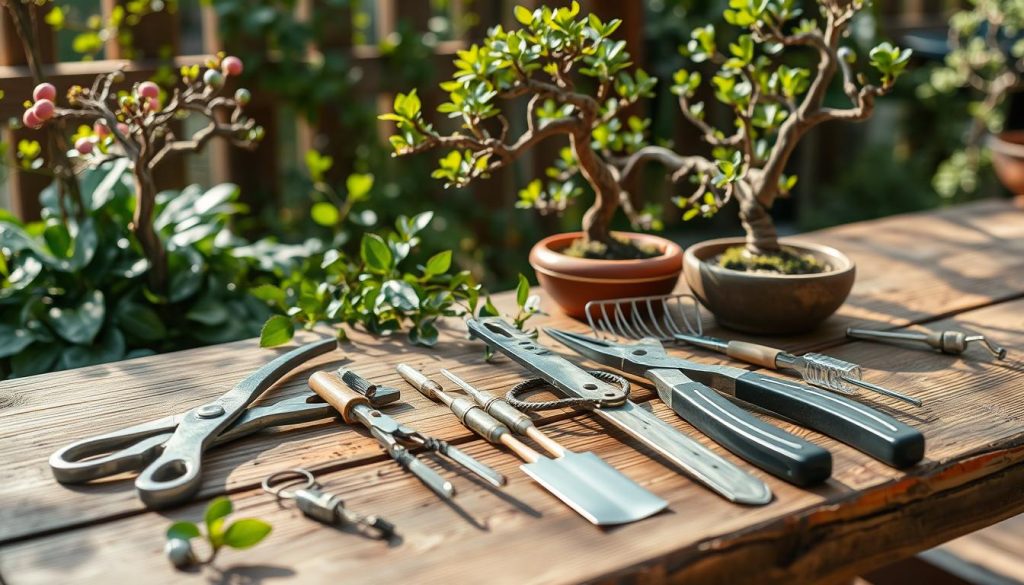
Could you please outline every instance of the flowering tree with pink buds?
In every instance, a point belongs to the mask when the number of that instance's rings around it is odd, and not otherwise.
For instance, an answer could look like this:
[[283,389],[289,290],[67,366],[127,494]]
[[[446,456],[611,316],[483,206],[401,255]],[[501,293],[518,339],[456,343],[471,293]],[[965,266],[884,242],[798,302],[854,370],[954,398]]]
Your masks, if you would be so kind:
[[[135,208],[131,228],[149,262],[148,284],[153,293],[166,294],[167,268],[166,250],[152,223],[157,192],[153,177],[155,169],[168,157],[201,150],[212,138],[219,137],[243,148],[254,148],[263,136],[263,129],[243,113],[252,95],[245,89],[238,89],[233,96],[221,95],[227,76],[238,76],[243,70],[243,62],[236,57],[221,55],[207,62],[205,72],[197,65],[181,68],[180,84],[161,100],[161,89],[153,82],[142,82],[127,90],[117,91],[116,86],[124,82],[124,72],[118,71],[98,76],[91,87],[71,86],[66,95],[67,107],[58,106],[57,89],[49,83],[40,83],[33,92],[33,102],[22,115],[26,127],[37,128],[59,121],[68,121],[79,128],[73,138],[75,154],[73,163],[77,169],[85,169],[115,158],[126,158],[130,161],[135,182]],[[177,136],[170,123],[195,115],[206,120],[206,125],[189,136]]]

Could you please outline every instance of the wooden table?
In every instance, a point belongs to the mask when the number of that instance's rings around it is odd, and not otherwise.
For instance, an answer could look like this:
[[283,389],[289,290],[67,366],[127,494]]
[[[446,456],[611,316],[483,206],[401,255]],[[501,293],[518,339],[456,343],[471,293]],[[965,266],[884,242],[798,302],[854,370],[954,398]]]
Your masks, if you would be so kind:
[[[176,582],[486,583],[641,582],[793,583],[848,578],[1024,511],[1024,299],[1024,212],[1002,201],[984,203],[845,226],[807,236],[850,253],[858,265],[858,283],[845,307],[817,333],[781,342],[795,351],[820,350],[867,366],[870,380],[916,394],[927,406],[915,411],[883,398],[871,401],[926,433],[926,460],[907,471],[897,471],[814,432],[795,430],[834,452],[834,477],[824,485],[804,491],[751,470],[772,485],[776,501],[764,507],[733,506],[677,473],[626,437],[587,414],[557,411],[542,418],[544,428],[575,450],[591,450],[669,502],[670,511],[644,521],[609,530],[595,528],[531,482],[517,468],[518,460],[468,434],[447,411],[408,389],[392,414],[422,431],[445,438],[511,477],[510,485],[498,492],[459,475],[457,506],[448,506],[386,458],[365,432],[330,422],[251,437],[208,454],[202,491],[194,503],[158,513],[143,510],[128,478],[75,488],[55,483],[47,466],[48,454],[70,441],[194,407],[218,395],[275,354],[247,341],[4,382],[0,389],[0,573],[8,584],[85,582]],[[348,361],[368,378],[406,389],[393,367],[404,360],[433,374],[443,365],[485,388],[504,391],[526,373],[506,359],[485,364],[481,345],[465,340],[461,322],[448,327],[437,350],[414,348],[399,340],[354,335],[354,343],[305,367],[268,394],[268,401],[303,393],[310,372]],[[199,519],[209,498],[229,493],[239,516],[260,516],[275,525],[269,539],[247,551],[226,550],[213,566],[192,574],[175,572],[163,557],[164,531],[173,519]],[[298,465],[313,469],[326,487],[343,495],[352,508],[381,514],[398,525],[402,541],[392,546],[321,526],[278,504],[257,486],[269,473]],[[845,326],[897,328],[919,324],[985,333],[1010,349],[1010,359],[999,363],[978,349],[961,358],[912,349],[844,340]],[[690,436],[700,435],[654,398],[648,384],[638,380],[633,397]],[[555,313],[543,322],[582,331],[586,329]],[[712,362],[710,354],[680,349],[681,353]]]

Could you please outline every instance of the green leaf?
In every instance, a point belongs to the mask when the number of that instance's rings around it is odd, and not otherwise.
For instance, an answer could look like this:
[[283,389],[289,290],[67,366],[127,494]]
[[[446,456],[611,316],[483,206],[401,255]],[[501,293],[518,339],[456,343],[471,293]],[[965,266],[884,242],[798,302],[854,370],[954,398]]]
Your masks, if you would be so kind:
[[222,324],[226,322],[230,315],[223,301],[207,293],[184,315],[187,319],[193,321],[209,326],[213,326]]
[[400,280],[389,280],[382,285],[381,289],[380,298],[392,307],[396,308],[403,311],[415,311],[419,305],[420,301],[419,297],[415,289],[407,282]]
[[200,536],[201,534],[199,528],[194,522],[186,521],[179,521],[172,524],[167,530],[166,535],[168,539],[174,539],[189,540]]
[[334,204],[327,202],[317,202],[312,207],[311,212],[311,216],[315,223],[323,226],[330,227],[336,226],[340,219],[340,213],[338,209]]
[[525,305],[529,297],[530,287],[529,280],[522,274],[518,274],[518,283],[516,291],[516,297],[518,306],[521,308]]
[[0,325],[0,358],[5,358],[19,353],[31,344],[35,339],[27,329],[16,329],[9,325]]
[[260,347],[274,347],[288,342],[294,337],[294,325],[289,317],[281,315],[274,315],[269,318],[262,327],[260,334]]
[[237,521],[229,525],[223,536],[223,543],[226,545],[236,549],[243,549],[251,547],[257,544],[265,538],[272,531],[272,526],[268,523],[262,520],[251,518],[246,518]]
[[151,308],[131,302],[120,303],[117,309],[117,322],[123,331],[134,337],[144,341],[158,341],[164,339],[167,335],[167,330],[157,313]]
[[354,202],[362,201],[368,198],[369,193],[373,186],[375,177],[371,174],[365,174],[355,173],[348,176],[346,180],[346,186],[349,199]]
[[66,308],[54,307],[49,310],[48,317],[58,335],[72,343],[84,345],[91,344],[102,326],[106,312],[104,297],[102,291],[96,290],[90,294],[77,306]]
[[232,513],[233,509],[233,505],[229,498],[222,496],[213,500],[206,508],[204,516],[204,521],[207,527],[208,533],[212,536],[214,532],[213,526],[216,521],[225,517]]
[[283,303],[285,299],[285,292],[279,287],[269,284],[264,284],[253,288],[249,292],[250,294],[258,299],[277,305],[279,305]]
[[452,250],[447,250],[438,253],[429,259],[426,264],[424,272],[427,277],[432,277],[446,273],[450,268],[452,261]]
[[517,5],[514,10],[515,17],[519,22],[525,26],[530,26],[534,19],[533,12],[524,6]]
[[360,254],[363,261],[371,272],[382,274],[389,272],[392,268],[393,258],[392,252],[383,238],[376,234],[368,233],[362,238],[360,250]]

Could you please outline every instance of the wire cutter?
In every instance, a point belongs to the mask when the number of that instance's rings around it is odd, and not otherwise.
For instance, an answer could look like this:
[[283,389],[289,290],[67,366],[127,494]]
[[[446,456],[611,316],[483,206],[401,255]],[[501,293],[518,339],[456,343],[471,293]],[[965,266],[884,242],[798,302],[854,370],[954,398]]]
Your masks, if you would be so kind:
[[586,358],[654,381],[661,399],[685,420],[717,442],[762,469],[798,485],[806,485],[825,480],[831,473],[831,455],[827,450],[762,421],[723,396],[719,392],[764,409],[832,437],[895,467],[907,467],[923,459],[925,440],[919,431],[887,415],[841,396],[795,382],[729,366],[703,364],[668,355],[659,341],[650,338],[628,344],[615,343],[575,333],[545,328],[548,335]]
[[365,427],[392,459],[415,476],[443,499],[450,500],[455,494],[455,489],[451,482],[446,480],[412,453],[408,449],[416,447],[442,454],[497,488],[506,484],[506,478],[500,473],[481,463],[445,441],[428,436],[400,423],[391,417],[375,409],[365,393],[366,389],[376,387],[350,370],[343,370],[337,375],[322,371],[314,373],[309,380],[310,388],[336,409],[347,424],[359,424]]
[[[298,396],[273,405],[248,408],[263,392],[303,362],[334,350],[337,346],[336,340],[332,338],[307,344],[279,356],[238,383],[229,391],[210,403],[192,409],[185,413],[162,418],[75,442],[55,452],[48,462],[56,479],[62,483],[77,484],[130,471],[141,471],[135,482],[140,499],[149,507],[156,508],[169,506],[188,499],[199,489],[201,482],[201,458],[207,449],[270,427],[300,423],[336,417],[337,413],[329,404],[312,402],[318,398],[314,395]],[[382,405],[398,400],[398,390],[375,395],[375,404]]]

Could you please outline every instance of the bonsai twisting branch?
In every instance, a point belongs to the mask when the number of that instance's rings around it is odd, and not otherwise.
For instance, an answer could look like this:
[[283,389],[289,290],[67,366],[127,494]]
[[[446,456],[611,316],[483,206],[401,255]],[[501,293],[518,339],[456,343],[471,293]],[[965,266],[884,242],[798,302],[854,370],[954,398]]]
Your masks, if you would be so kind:
[[[93,166],[110,159],[124,157],[131,161],[136,191],[134,215],[131,227],[150,265],[148,275],[150,290],[159,294],[167,293],[167,260],[165,246],[154,226],[156,199],[155,170],[168,156],[201,150],[215,136],[244,148],[255,148],[264,133],[242,110],[251,98],[248,90],[240,89],[231,97],[219,95],[224,83],[223,74],[236,75],[241,72],[241,63],[237,58],[227,57],[210,63],[210,67],[201,78],[198,67],[183,68],[180,86],[173,89],[166,104],[161,104],[159,88],[150,81],[137,84],[131,93],[116,94],[113,87],[124,80],[124,72],[116,71],[98,76],[90,88],[74,86],[68,92],[69,108],[56,108],[45,99],[37,101],[30,111],[43,123],[49,120],[67,120],[91,125],[91,130],[79,135],[75,143],[79,156],[79,168]],[[171,127],[171,122],[195,115],[206,120],[206,125],[189,137],[177,137]]]
[[[633,76],[626,69],[631,65],[623,42],[609,39],[621,21],[602,22],[594,16],[576,19],[580,6],[574,2],[570,8],[529,10],[522,7],[516,8],[516,17],[525,28],[507,32],[496,26],[482,44],[459,52],[454,79],[442,84],[451,100],[438,109],[463,123],[459,131],[443,136],[422,118],[420,101],[415,91],[397,96],[393,113],[380,117],[397,123],[399,134],[391,138],[397,155],[408,155],[438,148],[449,151],[433,175],[446,181],[446,186],[461,186],[509,165],[544,139],[556,136],[567,136],[573,156],[573,173],[579,171],[593,189],[596,198],[583,217],[585,240],[615,245],[609,226],[621,202],[635,224],[639,218],[619,184],[618,170],[609,163],[611,152],[594,137],[599,131],[605,141],[616,136],[616,116],[622,109],[651,94],[655,81],[638,69]],[[527,97],[525,131],[510,141],[510,123],[494,104],[498,100],[512,100]],[[579,66],[579,73],[593,79],[593,95],[577,90],[574,69]],[[537,200],[537,205],[552,204],[548,200]],[[564,206],[565,200],[554,202],[554,207]]]
[[[777,233],[768,212],[773,202],[795,185],[795,177],[787,177],[784,171],[798,143],[812,128],[831,120],[862,121],[872,114],[876,98],[889,92],[911,55],[884,42],[871,51],[871,65],[881,73],[881,83],[872,85],[853,72],[854,53],[840,45],[851,20],[864,3],[858,0],[821,0],[818,4],[824,23],[806,21],[788,32],[788,21],[797,15],[789,2],[779,0],[766,2],[751,1],[726,12],[727,21],[748,23],[748,32],[729,45],[728,54],[718,51],[713,26],[698,28],[686,50],[695,61],[708,61],[721,67],[713,79],[716,98],[733,111],[735,131],[728,136],[705,121],[703,104],[692,102],[701,81],[699,72],[677,71],[673,88],[684,116],[699,130],[702,140],[728,155],[716,158],[680,155],[661,147],[643,147],[623,162],[620,180],[624,182],[645,162],[655,161],[668,168],[674,181],[695,175],[698,186],[692,195],[680,201],[687,219],[698,214],[711,215],[734,198],[739,202],[739,215],[746,232],[748,250],[755,255],[779,251]],[[815,72],[779,64],[775,50],[758,55],[755,46],[808,47],[818,54]],[[852,104],[848,108],[825,107],[825,94],[839,71],[842,75],[842,87]]]

